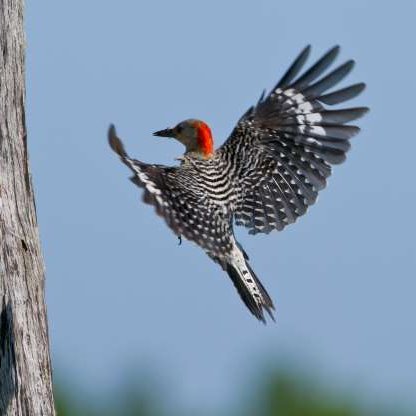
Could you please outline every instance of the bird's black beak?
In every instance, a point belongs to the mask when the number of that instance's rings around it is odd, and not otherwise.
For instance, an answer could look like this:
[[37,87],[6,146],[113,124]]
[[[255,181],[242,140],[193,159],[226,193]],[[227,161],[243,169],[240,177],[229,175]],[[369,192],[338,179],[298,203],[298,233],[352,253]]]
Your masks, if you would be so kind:
[[154,132],[153,134],[154,136],[165,137],[171,137],[171,138],[175,137],[174,129],[169,128],[167,129],[166,129]]

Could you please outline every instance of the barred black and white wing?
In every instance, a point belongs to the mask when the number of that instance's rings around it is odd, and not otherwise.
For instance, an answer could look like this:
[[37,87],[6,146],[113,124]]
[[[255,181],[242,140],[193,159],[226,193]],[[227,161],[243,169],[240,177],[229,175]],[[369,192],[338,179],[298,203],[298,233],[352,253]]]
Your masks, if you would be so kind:
[[119,155],[121,160],[133,171],[132,182],[144,189],[143,201],[154,206],[158,215],[164,218],[167,224],[177,236],[183,236],[197,244],[213,257],[223,257],[227,252],[231,252],[233,246],[231,226],[231,216],[224,216],[223,212],[208,201],[204,192],[194,184],[194,172],[178,167],[169,167],[151,164],[147,164],[129,157],[126,152],[121,141],[117,136],[114,126],[110,126],[108,135],[110,144],[113,150]]
[[364,89],[365,84],[361,83],[327,93],[327,91],[336,85],[350,72],[354,65],[354,61],[350,60],[325,75],[325,71],[331,66],[339,52],[339,47],[332,48],[308,70],[298,77],[310,53],[309,45],[300,54],[273,90],[266,97],[262,96],[257,105],[249,109],[240,120],[231,135],[219,151],[224,159],[236,161],[240,167],[237,171],[236,187],[239,191],[236,202],[234,215],[237,224],[250,228],[250,233],[269,232],[274,229],[281,230],[306,212],[307,208],[315,202],[319,191],[326,186],[326,179],[331,175],[331,165],[343,162],[350,147],[349,139],[359,132],[359,128],[345,123],[358,119],[369,110],[364,107],[330,110],[324,106],[339,104],[355,97]]

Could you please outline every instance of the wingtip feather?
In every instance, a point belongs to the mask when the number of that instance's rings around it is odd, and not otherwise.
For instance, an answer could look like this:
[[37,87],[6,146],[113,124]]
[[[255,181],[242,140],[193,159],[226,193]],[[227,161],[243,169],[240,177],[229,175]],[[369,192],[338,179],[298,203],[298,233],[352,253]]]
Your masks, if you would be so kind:
[[117,135],[116,130],[114,124],[110,124],[108,131],[108,138],[109,144],[112,150],[116,153],[122,158],[126,157],[127,155],[126,150],[125,152],[124,146],[122,142]]

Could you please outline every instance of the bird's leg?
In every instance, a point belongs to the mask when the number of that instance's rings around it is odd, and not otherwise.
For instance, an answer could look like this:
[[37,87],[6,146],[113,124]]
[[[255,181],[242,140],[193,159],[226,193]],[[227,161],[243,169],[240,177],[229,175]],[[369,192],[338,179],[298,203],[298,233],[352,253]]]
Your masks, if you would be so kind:
[[177,236],[179,241],[178,245],[181,245],[182,243],[182,237],[183,236],[179,235]]

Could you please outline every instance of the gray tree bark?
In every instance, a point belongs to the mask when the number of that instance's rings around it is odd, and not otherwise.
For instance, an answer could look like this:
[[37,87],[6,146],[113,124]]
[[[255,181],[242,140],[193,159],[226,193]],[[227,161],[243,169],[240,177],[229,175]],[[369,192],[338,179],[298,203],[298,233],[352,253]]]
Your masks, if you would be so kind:
[[34,197],[28,162],[25,116],[25,38],[23,24],[24,0],[0,0],[0,415],[26,416],[55,415],[53,400],[47,320],[44,292],[44,269],[37,224]]

